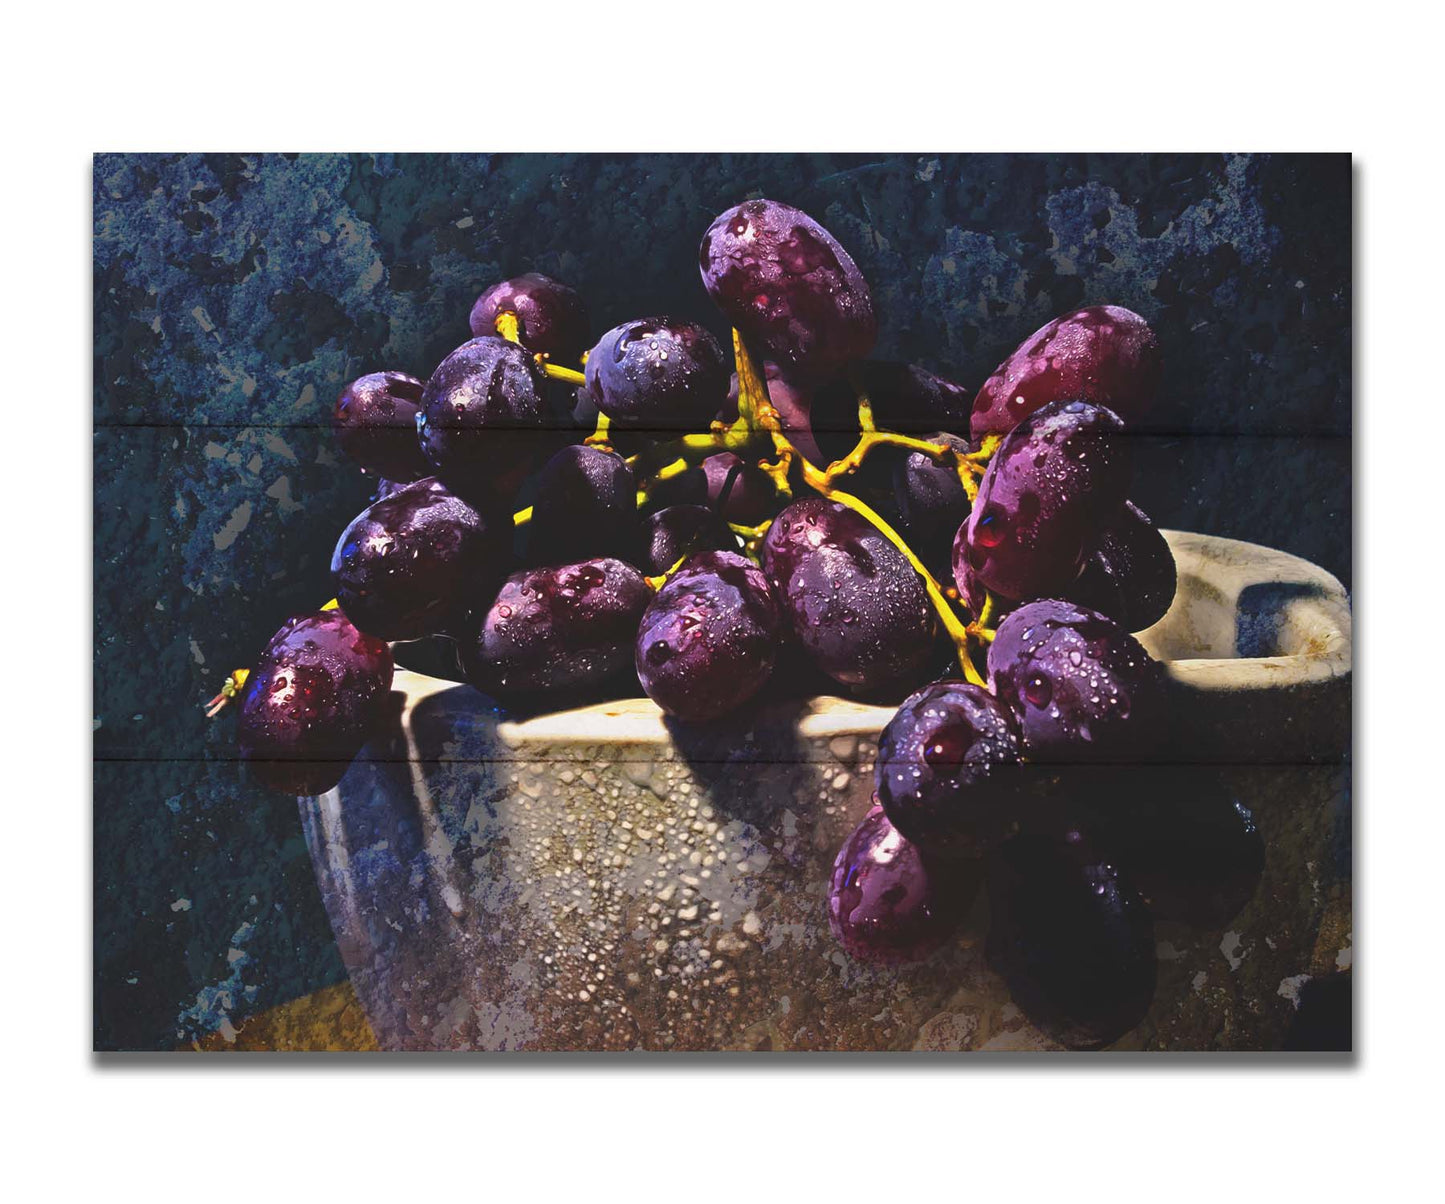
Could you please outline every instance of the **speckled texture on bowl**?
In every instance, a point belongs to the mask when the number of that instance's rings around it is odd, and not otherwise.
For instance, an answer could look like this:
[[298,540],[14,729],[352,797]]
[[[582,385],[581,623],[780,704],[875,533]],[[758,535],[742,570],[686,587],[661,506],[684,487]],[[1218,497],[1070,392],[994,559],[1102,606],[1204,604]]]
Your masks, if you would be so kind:
[[[988,906],[980,900],[960,934],[926,963],[875,970],[845,958],[827,931],[825,889],[835,849],[868,807],[877,735],[892,711],[828,697],[781,706],[700,732],[672,728],[649,701],[632,699],[507,723],[472,688],[400,670],[401,720],[327,796],[301,800],[306,837],[343,958],[383,1049],[1053,1049],[1027,1022],[982,958]],[[1350,964],[1349,777],[1350,604],[1337,580],[1305,561],[1248,543],[1170,532],[1182,583],[1171,612],[1140,638],[1167,663],[1182,724],[1180,759],[1214,760],[1251,805],[1267,846],[1266,872],[1252,900],[1223,932],[1158,924],[1159,985],[1152,1011],[1116,1048],[1277,1049],[1305,978]]]

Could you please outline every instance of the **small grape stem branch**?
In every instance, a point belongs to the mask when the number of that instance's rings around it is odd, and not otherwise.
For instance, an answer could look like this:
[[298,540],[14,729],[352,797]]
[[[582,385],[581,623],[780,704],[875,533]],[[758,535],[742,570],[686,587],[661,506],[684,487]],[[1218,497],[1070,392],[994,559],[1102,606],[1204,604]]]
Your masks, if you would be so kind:
[[[901,536],[875,511],[859,498],[835,487],[831,474],[810,463],[787,438],[779,416],[768,398],[765,381],[739,332],[734,329],[733,338],[739,385],[739,414],[750,418],[771,437],[776,455],[775,469],[785,476],[793,467],[797,467],[805,484],[820,494],[853,510],[870,523],[898,549],[922,580],[931,603],[955,648],[960,667],[966,679],[977,687],[987,685],[972,661],[969,630],[946,597],[941,586]],[[952,449],[912,439],[917,444],[949,454]],[[859,447],[872,435],[885,434],[876,430],[863,433]],[[860,426],[864,416],[860,406]]]
[[206,717],[212,718],[228,705],[231,700],[242,690],[250,674],[250,669],[241,668],[233,671],[227,678],[220,692],[204,705]]

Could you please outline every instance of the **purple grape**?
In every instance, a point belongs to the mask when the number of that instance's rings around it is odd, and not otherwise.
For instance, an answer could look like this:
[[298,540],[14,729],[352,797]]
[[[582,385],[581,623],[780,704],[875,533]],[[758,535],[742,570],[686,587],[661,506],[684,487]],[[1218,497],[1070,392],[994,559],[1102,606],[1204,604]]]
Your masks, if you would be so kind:
[[641,618],[654,594],[637,570],[616,559],[598,558],[572,564],[528,570],[508,577],[481,620],[478,631],[461,645],[467,679],[484,691],[507,698],[596,685],[631,664],[633,641]]
[[533,563],[568,563],[590,557],[630,555],[636,540],[636,483],[630,466],[616,453],[580,444],[562,448],[549,459],[539,474],[528,541]]
[[1223,929],[1255,895],[1265,866],[1265,848],[1251,813],[1218,772],[1197,765],[1143,766],[1129,765],[1108,776],[1096,805],[1098,818],[1092,821],[1099,842],[1128,874],[1157,918],[1205,929]]
[[405,640],[446,632],[469,606],[476,604],[505,573],[512,524],[503,516],[485,517],[434,477],[411,483],[368,507],[352,521],[339,539],[331,563],[336,598],[354,623],[369,634],[385,640]]
[[1025,418],[1051,402],[1081,399],[1113,410],[1132,426],[1145,414],[1157,391],[1162,367],[1155,335],[1141,315],[1118,306],[1096,306],[1075,311],[1050,321],[1022,343],[982,386],[972,406],[971,435],[976,441],[989,434],[1005,434]]
[[383,716],[393,676],[392,654],[386,643],[360,632],[339,609],[294,616],[273,636],[247,679],[241,698],[238,738],[240,754],[257,778],[268,786],[295,795],[321,794],[335,785]]
[[700,243],[699,262],[704,287],[728,321],[746,337],[753,353],[774,361],[792,379],[822,378],[870,353],[876,337],[876,323],[868,287],[851,257],[825,229],[801,211],[774,201],[753,199],[731,209],[716,218]]
[[498,337],[478,337],[457,348],[436,369],[423,391],[420,443],[427,460],[452,489],[474,500],[510,498],[542,445],[543,404],[540,392],[541,377],[531,356],[519,346]]
[[640,563],[647,573],[655,575],[669,571],[681,558],[705,551],[737,551],[738,543],[724,520],[709,507],[685,504],[666,507],[645,519]]
[[820,668],[838,682],[870,690],[899,684],[920,670],[931,654],[937,621],[922,580],[898,549],[869,522],[841,504],[821,498],[808,498],[789,505],[773,522],[763,543],[763,566],[801,644]]
[[1046,599],[1023,605],[1003,619],[989,648],[988,665],[993,692],[1013,709],[1023,734],[1025,755],[1033,760],[1086,761],[1137,759],[1152,753],[1164,707],[1163,673],[1138,642],[1112,619],[1070,602]]
[[1177,584],[1177,572],[1170,546],[1145,513],[1129,501],[1103,532],[1077,580],[1065,592],[1070,599],[1112,617],[1129,631],[1140,631],[1161,619],[1172,604]]
[[[913,451],[895,463],[892,485],[902,533],[918,556],[931,568],[950,565],[954,537],[969,515],[970,505],[956,466],[938,463],[925,453]],[[967,442],[944,432],[934,432],[924,436],[928,441],[952,447],[961,452],[968,451]]]
[[961,561],[971,567],[979,583],[1013,601],[1062,594],[1077,577],[1099,529],[1115,519],[1122,508],[1129,481],[1127,447],[1118,434],[1123,426],[1113,412],[1081,401],[1052,402],[1019,424],[1007,435],[989,464],[967,522],[954,545],[955,580],[962,591]]
[[977,877],[966,868],[931,863],[922,851],[893,827],[881,806],[875,805],[848,837],[836,857],[829,886],[828,915],[830,930],[848,955],[862,961],[894,965],[922,960],[942,946],[964,919],[977,888]]
[[635,641],[635,661],[639,681],[649,697],[668,714],[687,721],[710,721],[734,709],[756,694],[771,675],[782,634],[782,621],[765,576],[752,562],[734,552],[718,551],[695,555],[659,590],[642,619]]
[[560,360],[577,360],[586,345],[587,316],[584,302],[575,290],[539,273],[527,273],[494,285],[481,294],[471,310],[470,329],[476,337],[498,335],[496,320],[502,313],[513,313],[518,319],[520,343],[530,351]]
[[333,429],[341,449],[365,470],[380,477],[409,481],[428,474],[430,468],[418,442],[416,422],[424,389],[423,382],[405,373],[386,371],[365,375],[348,384],[339,396],[333,411]]
[[1020,767],[1021,740],[1015,719],[1009,708],[982,688],[960,681],[942,681],[925,687],[904,701],[882,732],[875,769],[877,796],[893,825],[910,840],[933,852],[972,857],[982,856],[1009,834],[1024,802],[1024,779]]
[[1111,1044],[1138,1025],[1148,1011],[1154,995],[1157,968],[1152,917],[1136,890],[1109,863],[1096,860],[1085,848],[1039,836],[1020,836],[1007,841],[989,862],[988,879],[991,923],[986,952],[991,966],[1006,981],[1014,1001],[1034,1025],[1070,1048],[1096,1048]]
[[629,321],[605,333],[588,355],[585,370],[587,387],[596,406],[614,422],[628,428],[661,431],[706,429],[725,401],[728,379],[727,360],[717,340],[700,325],[665,317]]

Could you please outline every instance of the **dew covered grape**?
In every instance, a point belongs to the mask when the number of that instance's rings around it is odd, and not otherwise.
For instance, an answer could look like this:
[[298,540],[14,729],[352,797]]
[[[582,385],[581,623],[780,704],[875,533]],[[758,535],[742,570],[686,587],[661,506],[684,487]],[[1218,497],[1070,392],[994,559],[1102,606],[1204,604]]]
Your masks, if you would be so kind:
[[240,754],[260,781],[283,792],[300,795],[320,794],[334,786],[383,717],[393,674],[392,654],[387,644],[358,630],[340,609],[292,616],[272,638],[249,675],[241,695],[238,739]]
[[825,376],[869,354],[877,334],[870,292],[854,261],[832,235],[800,210],[771,200],[749,200],[721,214],[704,235],[698,255],[704,287],[728,321],[746,337],[754,353],[775,362],[789,377],[810,378]]
[[979,583],[1013,601],[1061,595],[1078,576],[1099,532],[1121,512],[1129,480],[1128,448],[1119,434],[1123,426],[1111,411],[1078,400],[1050,404],[1020,423],[1006,436],[987,468],[961,538],[955,542],[955,575],[960,579],[959,562],[965,559]]
[[1111,408],[1131,427],[1146,413],[1157,392],[1162,368],[1157,339],[1148,324],[1139,314],[1119,306],[1094,306],[1058,317],[1030,335],[996,370],[979,391],[972,406],[971,435],[975,439],[1012,430],[1017,423],[1045,405],[1063,400],[1083,400]]
[[341,393],[333,410],[333,427],[339,445],[345,453],[365,470],[380,477],[408,481],[430,474],[430,468],[419,444],[416,422],[425,385],[419,379],[401,372],[383,371],[363,376],[349,383]]
[[505,515],[484,514],[453,493],[433,476],[407,485],[369,506],[350,523],[338,541],[330,564],[336,596],[342,607],[360,629],[384,640],[407,640],[444,632],[504,575],[509,557],[511,522]]
[[782,633],[782,621],[767,578],[751,561],[734,552],[716,551],[694,555],[659,591],[643,615],[634,646],[637,674],[644,691],[668,714],[687,721],[708,721],[729,712],[756,694],[772,673]]
[[652,431],[704,430],[725,403],[728,384],[728,362],[718,341],[699,324],[658,316],[624,323],[605,333],[589,353],[585,365],[586,385],[595,406],[619,426]]
[[654,596],[638,570],[615,558],[593,558],[578,563],[532,569],[509,576],[483,615],[478,630],[462,642],[462,660],[468,679],[482,691],[509,698],[600,684],[630,664],[639,620]]
[[1071,602],[1052,599],[1028,603],[1011,612],[999,625],[987,656],[991,685],[998,697],[1010,706],[1019,720],[1026,756],[1033,760],[1072,761],[1126,760],[1149,756],[1160,732],[1165,700],[1161,668],[1132,636],[1110,618]]
[[958,929],[975,895],[979,879],[970,871],[954,865],[931,862],[923,851],[906,839],[890,822],[882,807],[875,804],[841,847],[834,864],[828,892],[828,918],[831,931],[846,953],[857,960],[885,964],[901,964],[920,961],[935,951]]
[[473,336],[493,336],[498,334],[496,320],[503,313],[515,314],[518,322],[518,338],[526,349],[564,362],[577,359],[586,346],[587,316],[584,302],[575,290],[539,273],[527,273],[491,286],[479,296],[471,311],[469,322]]
[[983,855],[1008,835],[1024,806],[1026,785],[1020,762],[1022,744],[1016,721],[1008,707],[981,687],[951,679],[926,686],[904,701],[882,731],[875,769],[877,796],[893,825],[909,839],[930,851],[970,857]]

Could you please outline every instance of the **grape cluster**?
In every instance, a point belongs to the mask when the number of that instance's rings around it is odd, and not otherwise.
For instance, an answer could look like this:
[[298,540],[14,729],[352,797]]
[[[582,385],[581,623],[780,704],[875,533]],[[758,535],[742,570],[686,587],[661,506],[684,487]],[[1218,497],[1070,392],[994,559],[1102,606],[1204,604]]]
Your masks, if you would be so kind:
[[[1143,317],[1113,306],[1086,308],[1051,321],[1004,361],[976,394],[917,365],[868,360],[878,330],[868,285],[847,250],[809,215],[771,200],[749,200],[715,219],[698,251],[702,284],[733,331],[734,355],[703,325],[670,317],[639,317],[592,338],[580,295],[535,273],[491,285],[470,310],[470,335],[424,381],[397,371],[374,372],[347,385],[333,411],[339,446],[375,480],[373,499],[340,536],[331,566],[336,608],[289,620],[241,682],[240,752],[264,781],[298,794],[327,790],[385,716],[394,641],[450,640],[464,678],[504,706],[554,706],[641,689],[676,724],[707,724],[741,714],[762,694],[801,693],[823,680],[838,691],[898,706],[878,746],[874,806],[840,850],[828,892],[828,924],[856,959],[901,964],[929,955],[955,933],[986,880],[992,923],[988,956],[1031,1019],[1068,1045],[1104,1045],[1138,1022],[1153,995],[1152,916],[1221,925],[1250,897],[1263,855],[1246,809],[1198,772],[1178,783],[1165,766],[1123,771],[1158,751],[1169,713],[1163,672],[1131,634],[1160,619],[1175,595],[1174,564],[1165,540],[1129,497],[1130,428],[1146,413],[1160,382],[1158,343]],[[562,447],[557,436],[578,421],[596,430]]]

